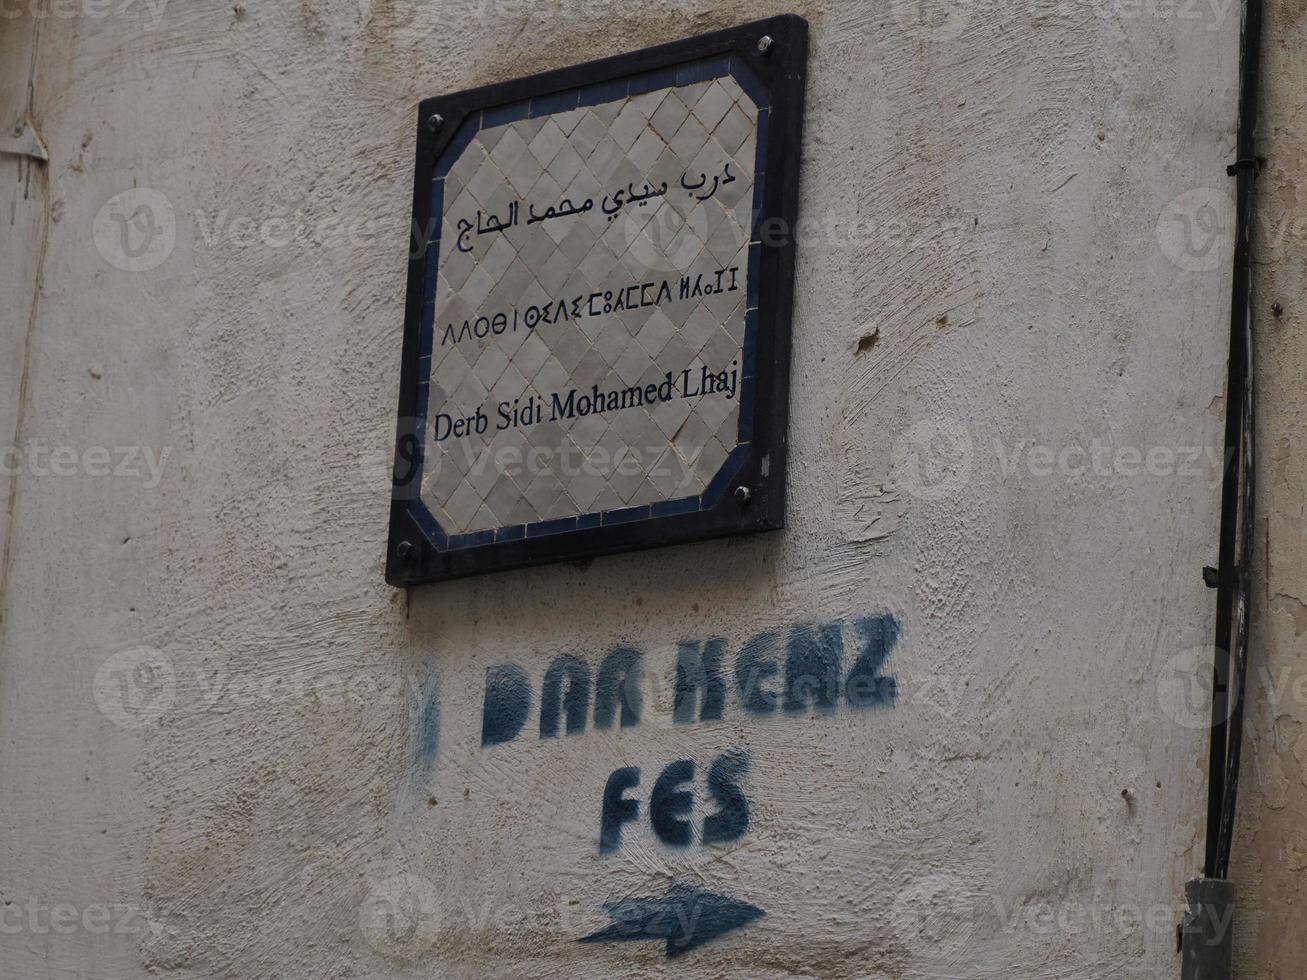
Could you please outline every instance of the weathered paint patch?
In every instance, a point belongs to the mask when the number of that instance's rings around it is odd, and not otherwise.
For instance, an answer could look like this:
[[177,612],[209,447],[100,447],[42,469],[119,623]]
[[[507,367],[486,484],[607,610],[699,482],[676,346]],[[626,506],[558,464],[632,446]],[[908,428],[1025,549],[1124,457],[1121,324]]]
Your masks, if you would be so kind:
[[433,680],[422,690],[422,708],[417,749],[417,765],[420,770],[429,770],[435,763],[439,747],[440,705],[438,684]]

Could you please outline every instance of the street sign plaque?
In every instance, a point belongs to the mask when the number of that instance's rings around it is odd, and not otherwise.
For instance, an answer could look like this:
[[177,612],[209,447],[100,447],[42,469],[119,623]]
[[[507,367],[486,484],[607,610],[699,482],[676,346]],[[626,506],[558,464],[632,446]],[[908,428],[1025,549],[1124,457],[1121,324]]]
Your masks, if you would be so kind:
[[388,580],[403,585],[782,526],[795,219],[807,28],[799,18],[785,17],[591,64],[426,101],[421,108]]

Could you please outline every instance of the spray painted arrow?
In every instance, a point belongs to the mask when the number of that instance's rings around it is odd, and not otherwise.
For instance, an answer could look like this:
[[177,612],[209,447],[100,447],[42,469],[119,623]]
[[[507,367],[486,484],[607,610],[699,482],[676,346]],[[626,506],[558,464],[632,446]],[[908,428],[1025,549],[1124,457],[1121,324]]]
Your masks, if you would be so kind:
[[750,904],[679,883],[672,885],[667,895],[661,898],[628,899],[606,903],[604,907],[613,924],[578,941],[590,944],[599,943],[665,941],[667,957],[675,958],[703,945],[726,933],[742,927],[764,916],[765,911]]

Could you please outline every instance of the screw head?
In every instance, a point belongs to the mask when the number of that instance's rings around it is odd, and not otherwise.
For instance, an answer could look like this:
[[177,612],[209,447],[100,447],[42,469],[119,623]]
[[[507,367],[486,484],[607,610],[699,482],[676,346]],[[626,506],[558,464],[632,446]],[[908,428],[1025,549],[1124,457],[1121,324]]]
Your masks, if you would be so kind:
[[433,133],[438,132],[443,126],[445,121],[443,116],[437,113],[430,116],[427,121],[428,128]]
[[762,36],[757,43],[757,51],[759,55],[765,56],[770,54],[774,48],[775,42],[771,36]]
[[751,490],[745,486],[741,486],[736,489],[734,496],[737,503],[740,507],[745,507],[751,502],[752,496]]
[[396,554],[399,559],[404,562],[409,562],[413,560],[416,555],[416,547],[412,541],[404,540],[399,543],[396,548]]

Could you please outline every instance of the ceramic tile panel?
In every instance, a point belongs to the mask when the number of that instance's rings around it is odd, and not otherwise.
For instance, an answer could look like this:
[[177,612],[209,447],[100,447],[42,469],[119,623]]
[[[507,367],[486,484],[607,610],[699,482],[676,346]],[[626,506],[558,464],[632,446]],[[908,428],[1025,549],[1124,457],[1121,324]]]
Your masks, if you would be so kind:
[[699,497],[739,443],[749,265],[760,110],[730,74],[480,129],[444,178],[429,374],[430,398],[421,499],[448,535],[458,536]]

